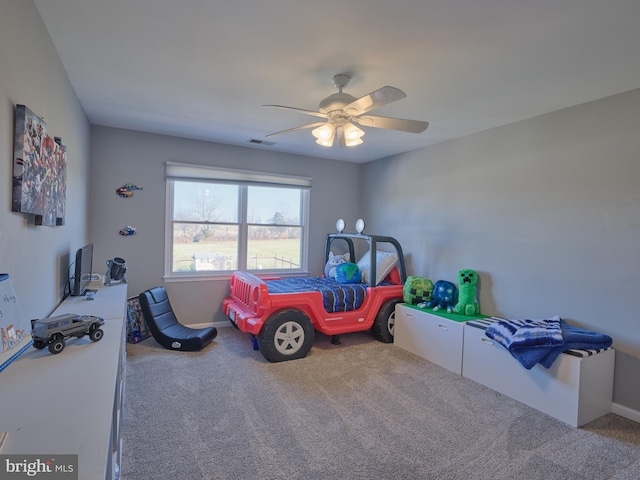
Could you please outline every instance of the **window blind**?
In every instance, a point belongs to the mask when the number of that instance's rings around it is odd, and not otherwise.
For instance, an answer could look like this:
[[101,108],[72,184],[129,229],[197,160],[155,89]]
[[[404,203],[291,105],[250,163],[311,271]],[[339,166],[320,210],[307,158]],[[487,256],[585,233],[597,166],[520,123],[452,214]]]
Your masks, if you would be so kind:
[[204,180],[263,185],[294,187],[304,189],[311,189],[312,183],[312,179],[307,177],[294,176],[224,168],[211,166],[187,164],[172,162],[166,162],[166,175],[167,179],[191,180],[200,181]]

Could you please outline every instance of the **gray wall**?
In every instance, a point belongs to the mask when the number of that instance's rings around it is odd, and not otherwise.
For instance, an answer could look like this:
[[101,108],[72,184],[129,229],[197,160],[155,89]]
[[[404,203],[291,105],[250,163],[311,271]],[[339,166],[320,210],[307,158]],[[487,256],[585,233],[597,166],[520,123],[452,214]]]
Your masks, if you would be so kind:
[[431,278],[455,281],[459,268],[474,268],[480,275],[479,299],[482,312],[513,318],[544,318],[557,314],[571,323],[612,335],[617,350],[614,400],[620,407],[640,411],[640,333],[636,304],[640,285],[640,138],[637,121],[640,114],[640,89],[365,165],[363,200],[366,218],[373,229],[399,237],[409,259],[410,273]]
[[[148,288],[163,285],[167,288],[172,304],[181,321],[190,325],[218,321],[228,322],[220,310],[222,300],[228,293],[228,278],[202,281],[163,282],[165,191],[165,161],[172,161],[310,177],[314,180],[310,198],[310,219],[309,269],[312,274],[319,275],[323,267],[324,241],[326,233],[334,231],[337,218],[342,217],[350,223],[352,229],[359,212],[360,186],[360,165],[277,153],[261,149],[245,148],[111,128],[92,126],[91,131],[91,238],[95,245],[95,261],[104,274],[106,260],[118,256],[125,259],[128,267],[127,277],[129,295],[136,295]],[[141,185],[143,189],[127,199],[116,196],[116,189],[127,182]],[[137,228],[137,235],[125,237],[117,233],[127,224]]]
[[[89,166],[89,125],[36,8],[30,0],[3,0],[0,15],[0,166],[2,172],[0,186],[0,272],[9,272],[19,302],[26,318],[46,317],[61,300],[68,274],[69,260],[75,254],[75,250],[87,242],[87,201]],[[58,227],[34,226],[33,219],[11,211],[14,111],[15,104],[24,104],[46,121],[50,136],[60,136],[68,147],[67,162],[67,196],[65,225]]]

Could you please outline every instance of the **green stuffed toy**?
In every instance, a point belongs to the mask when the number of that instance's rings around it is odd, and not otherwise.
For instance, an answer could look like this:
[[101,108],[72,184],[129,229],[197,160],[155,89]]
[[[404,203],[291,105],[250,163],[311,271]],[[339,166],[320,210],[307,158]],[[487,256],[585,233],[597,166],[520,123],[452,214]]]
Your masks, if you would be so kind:
[[458,302],[454,308],[454,312],[469,316],[478,315],[480,312],[478,303],[476,301],[476,293],[478,278],[476,271],[469,269],[463,269],[458,272],[459,295]]
[[403,289],[403,299],[405,303],[415,305],[423,302],[427,302],[431,300],[434,286],[431,280],[417,276],[409,276],[406,280]]

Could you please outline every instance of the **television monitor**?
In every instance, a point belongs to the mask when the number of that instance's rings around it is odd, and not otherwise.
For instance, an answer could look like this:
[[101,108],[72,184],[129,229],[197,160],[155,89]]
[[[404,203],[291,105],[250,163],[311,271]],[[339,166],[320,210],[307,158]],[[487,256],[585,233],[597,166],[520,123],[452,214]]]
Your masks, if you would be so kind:
[[75,271],[70,294],[73,296],[80,296],[86,294],[90,281],[91,283],[92,269],[93,244],[88,244],[77,250],[75,262]]

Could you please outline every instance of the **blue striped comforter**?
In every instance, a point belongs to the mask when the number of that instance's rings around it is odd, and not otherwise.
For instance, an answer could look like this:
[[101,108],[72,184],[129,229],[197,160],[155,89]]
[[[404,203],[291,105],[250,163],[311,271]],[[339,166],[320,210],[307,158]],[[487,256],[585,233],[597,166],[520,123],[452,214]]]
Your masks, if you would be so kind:
[[349,283],[339,283],[334,280],[324,277],[297,277],[277,280],[270,280],[266,282],[270,294],[293,293],[300,293],[304,292],[317,291],[322,294],[324,308],[328,313],[349,311],[360,308],[365,299],[367,284]]

